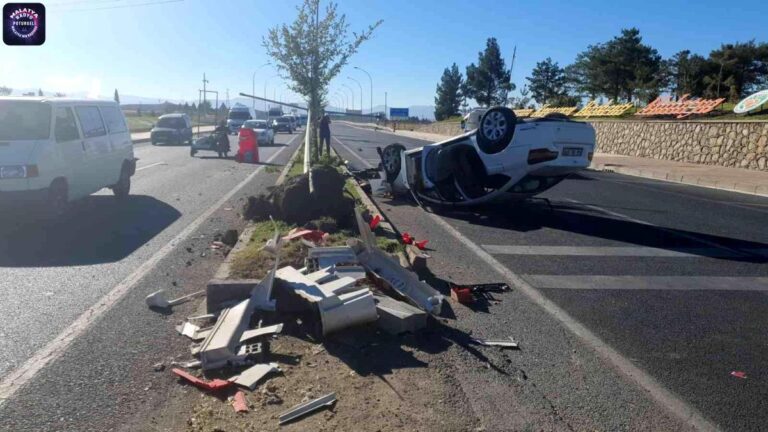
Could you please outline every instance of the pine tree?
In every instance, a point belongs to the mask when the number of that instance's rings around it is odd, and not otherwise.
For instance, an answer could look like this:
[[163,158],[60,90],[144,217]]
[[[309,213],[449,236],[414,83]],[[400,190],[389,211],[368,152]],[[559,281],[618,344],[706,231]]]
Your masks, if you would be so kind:
[[514,90],[514,86],[511,82],[511,72],[507,70],[497,40],[489,37],[484,51],[479,53],[478,65],[470,64],[466,69],[466,83],[464,90],[467,96],[476,100],[478,104],[486,106],[506,104],[508,92]]
[[116,90],[115,88],[114,93],[114,100],[119,106],[120,102],[120,99],[117,88]]
[[458,114],[461,105],[462,97],[463,78],[455,62],[450,69],[446,67],[441,78],[441,82],[437,85],[435,101],[435,118],[439,121]]
[[565,76],[564,71],[558,64],[548,57],[543,62],[538,62],[532,72],[530,77],[526,78],[529,82],[529,87],[532,97],[540,104],[553,103],[555,99],[564,94]]
[[42,90],[42,89],[39,88],[38,91],[37,95],[42,97],[43,95],[44,97],[44,94]]

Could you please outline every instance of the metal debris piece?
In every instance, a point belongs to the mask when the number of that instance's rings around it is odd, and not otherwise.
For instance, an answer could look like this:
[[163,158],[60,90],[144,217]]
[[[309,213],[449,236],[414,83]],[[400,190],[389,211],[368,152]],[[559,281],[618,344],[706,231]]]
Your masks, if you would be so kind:
[[194,361],[182,362],[177,362],[175,361],[171,362],[171,366],[180,366],[189,369],[197,369],[201,367],[201,362],[198,360],[192,360]]
[[251,390],[255,389],[258,382],[271,372],[280,372],[280,370],[277,363],[270,363],[266,364],[258,364],[251,367],[242,372],[234,381],[235,384],[245,387]]
[[242,334],[247,327],[251,317],[253,309],[248,299],[231,308],[224,309],[221,313],[219,318],[210,333],[201,346],[199,354],[204,369],[208,370],[218,368],[227,364],[228,360],[237,355],[237,349],[240,343],[240,338]]
[[165,290],[161,289],[148,295],[145,300],[147,305],[150,307],[162,308],[163,309],[183,303],[190,300],[194,298],[205,294],[205,291],[200,291],[172,300],[168,300],[165,296]]
[[377,310],[379,317],[377,321],[377,326],[387,332],[395,335],[407,332],[414,333],[422,328],[426,327],[427,313],[407,303],[399,301],[388,296],[374,295]]
[[228,387],[233,384],[229,381],[219,379],[215,379],[210,381],[203,380],[192,375],[187,372],[177,368],[172,369],[173,373],[189,382],[195,386],[202,389],[210,391],[217,391]]
[[249,412],[248,404],[245,393],[239,390],[234,396],[232,405],[236,413],[240,413]]
[[184,322],[183,324],[176,327],[176,330],[182,335],[186,336],[192,340],[197,342],[203,340],[209,335],[211,330],[210,328],[202,329],[198,326],[189,322]]
[[248,330],[244,331],[240,339],[241,343],[254,338],[268,336],[282,332],[283,327],[283,323],[275,324],[275,325]]
[[317,247],[309,249],[307,259],[308,262],[313,264],[311,268],[319,269],[338,265],[349,264],[357,264],[357,257],[354,251],[347,246],[342,246],[338,247]]
[[279,424],[281,425],[299,418],[305,415],[324,407],[333,405],[336,401],[336,397],[335,393],[331,393],[317,399],[304,403],[298,405],[283,413],[279,417]]
[[486,346],[496,346],[504,348],[519,348],[518,343],[512,337],[508,337],[508,339],[493,340],[487,339],[472,338],[472,341],[478,344]]

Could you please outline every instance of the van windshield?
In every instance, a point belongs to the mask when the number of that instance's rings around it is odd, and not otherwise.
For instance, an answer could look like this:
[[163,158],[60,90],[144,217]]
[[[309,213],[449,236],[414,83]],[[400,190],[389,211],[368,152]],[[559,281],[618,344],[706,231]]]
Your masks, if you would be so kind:
[[232,120],[247,120],[251,119],[249,112],[243,111],[234,111],[229,113],[229,117],[228,118]]
[[51,112],[51,108],[48,104],[32,101],[0,101],[0,141],[31,140],[47,139],[50,134]]

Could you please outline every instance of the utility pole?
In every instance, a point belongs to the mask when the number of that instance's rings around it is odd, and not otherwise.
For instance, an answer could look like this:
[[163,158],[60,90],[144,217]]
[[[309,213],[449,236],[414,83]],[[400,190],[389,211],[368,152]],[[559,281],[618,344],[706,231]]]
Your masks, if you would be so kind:
[[389,93],[385,92],[385,103],[384,116],[386,121],[388,118],[388,113],[387,98],[388,94]]

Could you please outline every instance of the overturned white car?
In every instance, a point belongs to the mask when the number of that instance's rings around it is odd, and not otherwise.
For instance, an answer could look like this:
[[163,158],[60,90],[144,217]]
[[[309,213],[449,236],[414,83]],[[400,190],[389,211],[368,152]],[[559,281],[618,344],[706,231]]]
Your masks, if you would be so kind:
[[412,193],[419,199],[436,204],[461,205],[475,205],[503,197],[523,199],[536,195],[552,187],[568,176],[589,166],[595,147],[595,131],[589,123],[571,121],[566,117],[558,114],[536,119],[518,119],[510,108],[495,107],[487,110],[477,123],[476,129],[462,135],[420,148],[408,150],[400,144],[392,144],[379,151],[382,161],[381,166],[393,193]]

